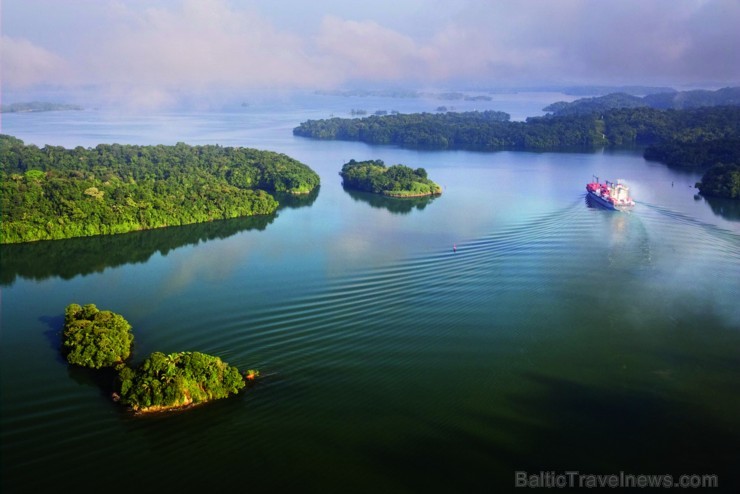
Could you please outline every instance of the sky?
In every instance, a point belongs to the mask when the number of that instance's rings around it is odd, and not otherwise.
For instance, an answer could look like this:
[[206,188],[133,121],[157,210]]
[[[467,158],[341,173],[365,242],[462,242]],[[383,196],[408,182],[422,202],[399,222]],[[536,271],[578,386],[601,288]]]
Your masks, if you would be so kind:
[[2,0],[0,71],[3,94],[19,95],[50,88],[143,105],[160,106],[172,103],[173,95],[265,90],[401,87],[409,88],[476,89],[586,84],[611,85],[665,85],[680,88],[740,85],[740,0],[377,0],[360,2],[339,0]]

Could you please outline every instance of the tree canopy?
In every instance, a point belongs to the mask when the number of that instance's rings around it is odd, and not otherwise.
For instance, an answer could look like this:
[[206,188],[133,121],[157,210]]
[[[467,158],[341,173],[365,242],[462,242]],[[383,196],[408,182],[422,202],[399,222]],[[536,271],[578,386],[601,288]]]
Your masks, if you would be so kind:
[[222,147],[217,145],[191,146],[181,143],[171,146],[99,145],[94,148],[37,147],[10,136],[0,136],[0,184],[2,196],[2,243],[11,243],[117,233],[246,216],[272,214],[279,205],[271,193],[307,194],[319,184],[319,176],[307,166],[283,154],[244,148]]
[[154,352],[135,370],[124,366],[119,370],[121,403],[137,411],[151,411],[170,408],[177,408],[223,398],[239,392],[246,384],[238,369],[225,363],[218,357],[196,352],[182,352],[166,355],[160,352]]
[[550,150],[579,149],[590,150],[603,146],[648,145],[665,142],[688,142],[740,138],[740,106],[725,106],[675,110],[662,110],[645,107],[612,109],[604,112],[558,116],[530,117],[524,122],[512,122],[502,118],[492,118],[488,112],[473,112],[434,114],[423,113],[349,119],[334,118],[325,120],[308,120],[293,130],[296,135],[320,139],[357,140],[373,144],[392,144],[404,147],[427,147],[440,149],[495,150]]
[[416,197],[441,194],[441,187],[427,178],[427,172],[422,168],[413,169],[401,164],[386,167],[382,160],[371,160],[359,162],[353,160],[344,164],[340,173],[345,186],[378,194],[395,197]]
[[703,176],[701,180],[697,185],[702,195],[740,200],[740,164],[726,164],[720,163],[711,167]]
[[75,304],[70,304],[65,311],[65,319],[62,348],[69,363],[85,367],[94,368],[112,367],[125,361],[130,356],[133,337],[130,324],[120,315],[109,311],[100,311],[93,303],[82,306]]

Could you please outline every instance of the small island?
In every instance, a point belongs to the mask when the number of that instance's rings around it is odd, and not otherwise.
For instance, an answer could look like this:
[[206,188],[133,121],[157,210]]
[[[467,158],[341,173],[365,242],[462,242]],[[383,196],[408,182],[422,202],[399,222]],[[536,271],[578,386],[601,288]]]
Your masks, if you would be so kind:
[[222,361],[219,357],[197,352],[180,352],[167,355],[160,352],[153,352],[137,369],[125,364],[131,355],[131,347],[134,339],[130,325],[121,315],[108,311],[101,311],[93,303],[82,306],[73,303],[66,308],[63,334],[62,351],[70,364],[93,369],[114,368],[117,373],[113,399],[133,411],[139,413],[179,410],[237,394],[259,375],[259,371],[250,369],[242,376],[237,368]]
[[66,308],[62,347],[68,362],[72,364],[95,369],[121,364],[130,357],[133,338],[131,331],[131,326],[121,315],[108,311],[100,311],[93,303],[82,306],[75,304],[71,304]]
[[371,160],[358,162],[353,159],[344,164],[340,173],[343,179],[343,185],[346,187],[392,197],[403,198],[438,195],[442,193],[442,188],[437,184],[427,178],[427,171],[423,168],[413,169],[404,165],[399,164],[387,167],[382,160]]
[[120,391],[120,403],[129,407],[135,412],[146,413],[184,408],[227,397],[236,394],[246,386],[246,378],[241,376],[238,369],[225,363],[218,357],[198,352],[182,352],[166,355],[160,352],[153,352],[136,370],[124,365],[119,369]]

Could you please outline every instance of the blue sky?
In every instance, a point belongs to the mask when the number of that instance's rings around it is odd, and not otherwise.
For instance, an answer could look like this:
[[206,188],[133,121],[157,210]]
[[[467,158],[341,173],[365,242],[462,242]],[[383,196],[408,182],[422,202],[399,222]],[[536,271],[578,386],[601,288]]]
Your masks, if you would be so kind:
[[46,86],[94,93],[102,97],[154,105],[167,104],[172,94],[259,89],[303,89],[390,86],[441,88],[528,86],[547,84],[642,84],[687,87],[738,85],[740,74],[740,0],[376,0],[369,2],[328,0],[2,0],[2,82],[4,92],[21,93]]

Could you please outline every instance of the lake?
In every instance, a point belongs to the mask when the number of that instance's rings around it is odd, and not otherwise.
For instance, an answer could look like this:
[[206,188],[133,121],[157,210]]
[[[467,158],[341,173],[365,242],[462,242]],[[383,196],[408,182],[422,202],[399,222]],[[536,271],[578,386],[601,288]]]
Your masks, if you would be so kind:
[[[637,150],[560,153],[421,151],[359,143],[314,141],[292,136],[291,129],[305,119],[347,115],[349,109],[429,111],[448,102],[308,95],[255,102],[229,111],[114,115],[103,110],[3,115],[3,132],[37,145],[94,146],[99,143],[172,144],[179,141],[253,147],[285,153],[311,166],[323,179],[320,189],[306,198],[283,198],[278,214],[115,236],[4,246],[0,250],[2,301],[0,344],[0,491],[35,492],[54,489],[111,492],[201,488],[262,492],[470,492],[514,490],[515,472],[578,472],[596,474],[717,474],[721,492],[734,492],[740,485],[736,467],[740,462],[740,213],[737,203],[702,199],[693,186],[701,177],[645,161]],[[59,351],[64,308],[73,301],[120,313],[134,326],[134,364],[152,352],[203,351],[241,368],[258,368],[264,377],[247,393],[181,413],[144,417],[131,416],[110,401],[105,377],[66,365]],[[439,198],[406,202],[343,190],[338,172],[348,160],[378,159],[425,169],[445,190]],[[584,187],[593,176],[627,181],[638,204],[629,214],[588,207]],[[454,102],[461,109],[499,109],[520,120],[565,95],[524,93],[496,96],[492,102]]]

